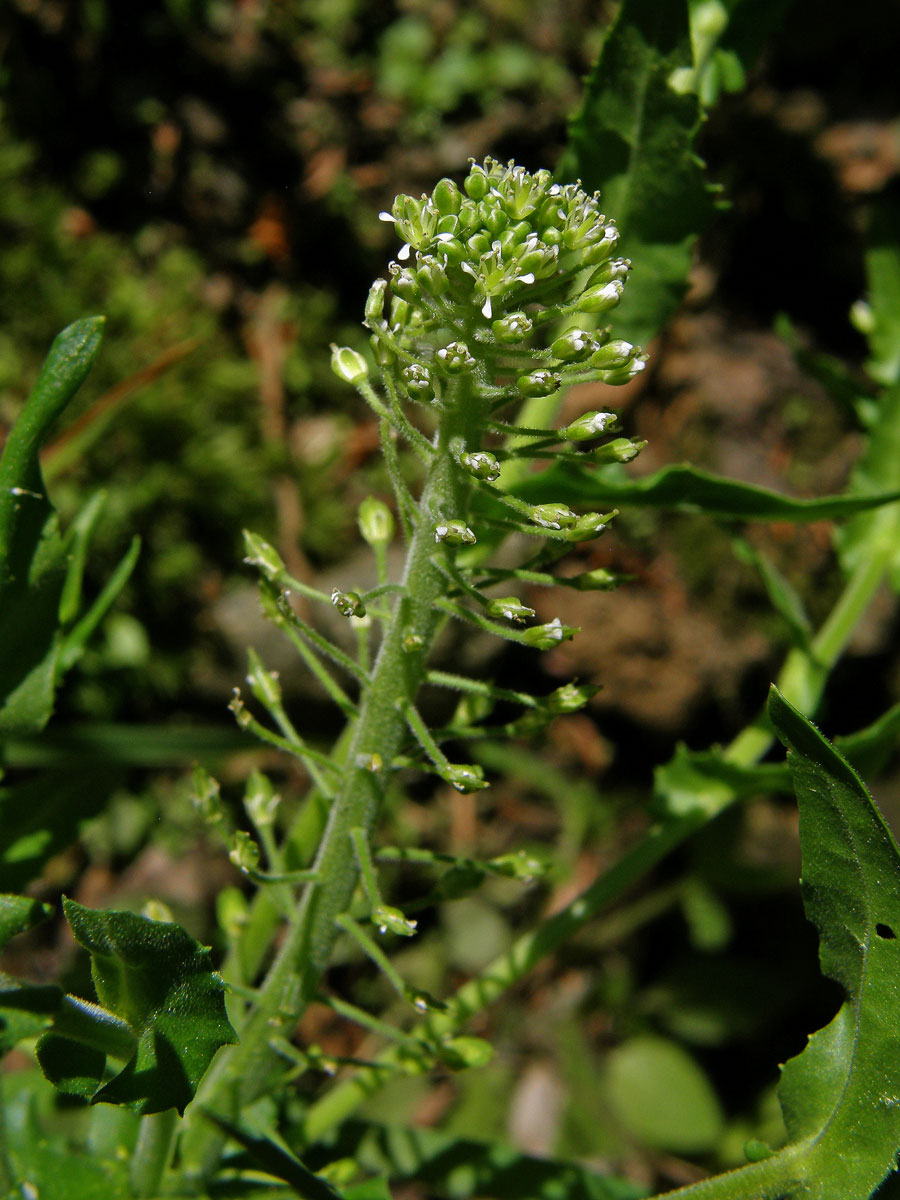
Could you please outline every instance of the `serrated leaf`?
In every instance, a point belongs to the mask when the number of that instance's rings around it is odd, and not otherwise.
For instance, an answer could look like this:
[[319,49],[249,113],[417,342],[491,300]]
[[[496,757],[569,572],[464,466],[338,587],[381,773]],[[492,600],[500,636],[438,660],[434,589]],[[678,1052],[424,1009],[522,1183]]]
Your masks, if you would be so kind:
[[[798,499],[768,489],[719,476],[688,465],[671,465],[640,479],[630,479],[621,471],[609,469],[591,472],[577,465],[562,463],[527,479],[515,489],[516,495],[532,503],[539,503],[552,496],[557,502],[605,505],[623,504],[689,512],[701,512],[720,519],[807,522],[848,516],[900,500],[900,487],[861,494],[832,496],[813,499]],[[900,509],[886,509],[885,513],[894,518]]]
[[5,648],[0,664],[0,735],[35,732],[44,726],[52,711],[59,642],[57,629],[59,605],[65,578],[65,546],[59,534],[56,515],[46,495],[39,462],[39,451],[52,425],[79,388],[90,369],[100,345],[104,318],[94,317],[76,322],[57,335],[33,390],[7,438],[0,463],[0,644]]
[[900,1143],[900,883],[900,850],[859,776],[820,732],[772,687],[767,714],[786,749],[800,811],[800,835],[803,864],[802,892],[807,915],[819,931],[822,972],[842,985],[848,997],[831,1023],[810,1038],[806,1048],[784,1066],[779,1092],[789,1143],[769,1158],[670,1194],[683,1200],[752,1200],[766,1195],[785,1200],[866,1200],[895,1167]]
[[237,1041],[225,1011],[223,982],[210,966],[209,952],[174,923],[152,921],[132,913],[107,910],[93,911],[67,899],[62,904],[75,939],[90,952],[92,973],[99,1002],[105,1009],[128,1024],[137,1038],[136,1052],[117,1075],[93,1094],[93,1101],[131,1105],[144,1114],[173,1107],[182,1113],[219,1047]]
[[686,4],[645,0],[624,0],[603,44],[588,81],[583,106],[572,122],[568,147],[558,174],[564,179],[580,178],[589,191],[600,189],[604,211],[615,217],[622,231],[622,251],[634,259],[634,271],[616,315],[617,334],[643,345],[659,331],[684,294],[694,240],[711,218],[714,208],[701,163],[692,148],[702,116],[696,95],[676,92],[671,85],[674,74],[693,65]]

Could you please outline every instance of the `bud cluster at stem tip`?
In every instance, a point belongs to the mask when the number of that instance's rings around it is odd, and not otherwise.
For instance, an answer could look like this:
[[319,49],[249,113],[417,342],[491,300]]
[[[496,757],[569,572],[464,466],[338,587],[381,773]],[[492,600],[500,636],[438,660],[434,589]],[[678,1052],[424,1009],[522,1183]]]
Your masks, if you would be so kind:
[[[440,404],[443,380],[473,371],[479,359],[496,357],[501,350],[526,349],[536,359],[531,370],[509,375],[509,399],[552,394],[573,377],[623,383],[643,369],[646,361],[640,349],[623,340],[610,341],[610,330],[596,330],[594,316],[613,310],[621,298],[631,263],[614,255],[619,236],[615,223],[600,211],[597,195],[587,194],[578,183],[557,184],[546,169],[532,173],[511,162],[506,166],[488,157],[482,164],[473,162],[461,188],[447,178],[440,181],[429,196],[399,195],[381,218],[393,224],[403,244],[387,280],[378,280],[371,290],[365,312],[378,362],[387,369],[396,362],[399,381],[411,400]],[[553,319],[579,320],[585,325],[565,329],[545,348],[530,341],[540,326]]]

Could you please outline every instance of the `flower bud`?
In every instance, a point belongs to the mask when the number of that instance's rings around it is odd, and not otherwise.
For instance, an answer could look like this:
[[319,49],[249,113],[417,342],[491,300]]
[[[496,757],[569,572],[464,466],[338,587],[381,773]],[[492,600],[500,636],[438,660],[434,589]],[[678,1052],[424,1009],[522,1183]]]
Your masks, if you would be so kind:
[[490,1042],[482,1038],[469,1036],[457,1036],[438,1044],[434,1049],[435,1057],[446,1067],[452,1070],[479,1069],[488,1065],[493,1059],[494,1049]]
[[365,319],[367,323],[378,323],[383,319],[383,315],[387,283],[386,279],[380,278],[375,281],[369,291],[365,306]]
[[550,349],[553,357],[565,362],[579,362],[587,358],[596,345],[592,335],[584,330],[572,329],[563,334],[552,343]]
[[479,231],[470,237],[466,243],[469,250],[475,255],[479,257],[483,255],[487,255],[491,250],[491,237],[483,231]]
[[387,546],[393,539],[395,531],[395,522],[392,512],[385,503],[375,497],[369,496],[364,499],[359,507],[357,517],[360,533],[370,547]]
[[458,791],[464,794],[469,794],[486,788],[490,785],[484,780],[483,768],[478,764],[449,764],[440,773],[442,778],[449,783]]
[[417,921],[407,919],[399,909],[386,905],[380,905],[372,912],[372,921],[378,928],[380,933],[384,934],[389,931],[399,936],[410,937],[416,935]]
[[496,341],[502,345],[511,345],[519,343],[531,333],[533,326],[531,319],[523,312],[514,312],[501,319],[492,322],[492,331]]
[[456,375],[472,369],[475,364],[475,360],[465,343],[461,341],[454,341],[437,351],[436,358],[447,374]]
[[361,354],[349,347],[342,347],[332,344],[331,368],[338,377],[351,385],[355,385],[367,379],[369,373],[368,366],[365,359]]
[[613,339],[591,353],[590,362],[592,367],[603,370],[613,370],[628,366],[640,350],[629,342],[622,339]]
[[415,273],[416,279],[423,290],[433,296],[443,295],[450,287],[445,268],[435,257],[428,256],[419,266]]
[[570,528],[575,525],[578,518],[576,514],[564,504],[550,503],[531,507],[529,515],[530,520],[541,527],[556,530]]
[[332,590],[331,597],[332,603],[342,615],[348,618],[360,618],[366,616],[366,608],[359,594],[353,591],[344,592],[336,587]]
[[246,680],[255,698],[262,704],[266,706],[280,706],[282,698],[281,689],[277,672],[266,670],[254,649],[248,648],[248,657],[250,668]]
[[481,201],[488,192],[490,185],[486,174],[482,167],[473,162],[468,175],[464,181],[463,186],[467,194],[472,200]]
[[573,542],[580,542],[590,540],[601,535],[617,512],[613,512],[608,514],[590,513],[579,516],[575,522],[564,531],[567,539]]
[[203,767],[197,765],[193,768],[191,798],[195,807],[206,822],[211,825],[217,825],[224,822],[226,815],[224,805],[221,799],[219,782]]
[[413,363],[402,370],[402,376],[407,392],[411,399],[421,402],[428,402],[434,399],[435,391],[430,371],[421,364]]
[[542,857],[535,853],[521,849],[495,857],[489,861],[489,866],[492,873],[526,882],[547,875],[552,865],[552,861],[547,857]]
[[491,599],[486,608],[487,614],[492,617],[503,618],[522,625],[526,619],[535,616],[535,610],[526,606],[515,596]]
[[580,632],[579,628],[561,624],[560,618],[554,618],[551,622],[528,629],[520,635],[523,642],[530,647],[541,650],[549,650],[559,645],[564,641],[572,638],[576,633]]
[[443,542],[449,545],[474,544],[476,540],[475,533],[460,520],[452,519],[447,521],[435,524],[434,529],[435,542]]
[[576,307],[581,311],[588,312],[601,312],[609,310],[618,305],[625,287],[621,280],[616,279],[602,285],[589,289],[580,296],[576,303]]
[[585,707],[590,700],[601,690],[598,686],[590,684],[578,684],[570,682],[552,692],[544,701],[548,709],[555,715],[560,715],[575,712]]
[[414,303],[421,295],[421,287],[416,277],[409,268],[392,271],[391,288],[393,294]]
[[603,434],[617,419],[616,414],[593,410],[585,413],[567,426],[562,432],[565,440],[577,442],[590,440]]
[[460,465],[476,478],[491,482],[499,478],[501,471],[500,465],[495,455],[487,451],[464,452],[459,459]]
[[548,396],[559,389],[561,379],[558,374],[545,369],[538,369],[526,375],[519,377],[517,381],[517,387],[522,395],[530,398]]
[[426,644],[424,637],[418,634],[410,632],[405,634],[402,639],[401,646],[405,653],[414,653],[423,649]]
[[647,361],[646,356],[636,357],[627,365],[621,368],[601,372],[602,381],[611,386],[619,386],[628,383],[637,375],[645,370]]
[[243,562],[257,567],[266,578],[273,581],[285,573],[286,569],[283,561],[273,547],[256,534],[245,530],[243,534],[246,554]]
[[580,574],[565,581],[567,585],[583,591],[598,590],[611,590],[619,585],[621,577],[603,568],[597,568],[591,571]]
[[254,871],[258,868],[260,857],[259,847],[248,832],[240,830],[233,835],[231,848],[229,852],[229,859],[242,873],[247,874]]
[[277,810],[282,798],[274,789],[268,778],[255,768],[248,779],[243,802],[246,813],[256,828],[273,826]]
[[433,190],[432,196],[435,206],[442,215],[458,214],[462,203],[462,195],[454,182],[447,178],[442,178]]
[[634,441],[624,438],[620,438],[595,449],[591,456],[595,463],[609,463],[613,462],[624,463],[631,462],[647,444],[646,440],[640,441]]

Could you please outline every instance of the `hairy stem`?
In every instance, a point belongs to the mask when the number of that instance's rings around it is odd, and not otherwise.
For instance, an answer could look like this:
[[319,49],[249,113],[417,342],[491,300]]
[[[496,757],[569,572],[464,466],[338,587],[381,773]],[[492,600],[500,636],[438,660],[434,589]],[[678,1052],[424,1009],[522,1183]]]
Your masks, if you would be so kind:
[[[409,548],[403,585],[368,684],[361,699],[358,716],[343,758],[343,779],[334,799],[314,864],[318,880],[309,885],[240,1036],[240,1045],[221,1055],[201,1085],[195,1108],[205,1107],[229,1119],[236,1119],[241,1109],[266,1090],[279,1064],[268,1043],[279,1030],[290,1030],[315,995],[340,931],[336,921],[348,908],[358,881],[359,870],[350,832],[357,827],[370,835],[382,801],[386,776],[377,768],[380,762],[387,773],[408,738],[407,721],[397,706],[413,701],[425,677],[428,654],[443,618],[437,603],[446,589],[445,577],[431,564],[435,549],[433,521],[465,513],[468,486],[449,448],[454,438],[471,436],[483,420],[476,390],[467,376],[454,382],[453,397],[435,440],[435,453],[418,507],[418,520]],[[216,1168],[224,1140],[220,1130],[201,1119],[189,1119],[182,1147],[186,1171],[206,1178]]]

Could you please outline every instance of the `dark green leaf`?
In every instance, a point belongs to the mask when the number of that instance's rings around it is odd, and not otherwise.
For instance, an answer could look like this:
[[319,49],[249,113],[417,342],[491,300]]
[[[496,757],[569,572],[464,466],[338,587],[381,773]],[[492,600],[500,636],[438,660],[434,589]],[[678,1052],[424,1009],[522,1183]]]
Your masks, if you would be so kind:
[[11,938],[47,920],[52,913],[51,906],[29,897],[7,894],[0,894],[0,950],[6,945]]
[[[604,506],[619,504],[697,512],[724,519],[803,522],[839,518],[891,503],[900,499],[900,488],[863,495],[845,495],[799,500],[764,488],[723,477],[686,465],[672,465],[643,478],[630,479],[621,471],[609,469],[591,472],[577,465],[558,464],[516,486],[516,494],[532,503],[545,502],[552,497],[556,502]],[[885,512],[894,517],[899,510],[889,509]]]
[[634,271],[615,319],[617,334],[643,345],[659,331],[684,294],[695,237],[706,227],[714,209],[701,164],[692,148],[702,115],[696,95],[675,92],[671,85],[673,74],[692,65],[687,5],[656,0],[624,0],[589,78],[583,106],[571,125],[569,144],[558,174],[565,179],[580,178],[588,191],[600,189],[604,210],[616,219],[622,231],[622,251],[635,261]]
[[295,1156],[270,1138],[251,1133],[223,1117],[204,1109],[204,1116],[245,1149],[253,1160],[275,1178],[289,1183],[303,1200],[341,1200],[340,1194],[327,1182],[307,1169]]
[[804,1198],[865,1200],[893,1168],[900,1145],[900,1015],[897,981],[900,976],[900,853],[890,831],[857,774],[817,730],[773,688],[768,712],[778,735],[787,748],[799,806],[803,872],[802,889],[807,915],[819,931],[822,972],[843,985],[848,998],[831,1024],[811,1037],[806,1050],[785,1065],[779,1091],[790,1141],[806,1145],[796,1160],[797,1179],[805,1181]]
[[[900,487],[900,384],[885,389],[878,402],[877,415],[871,428],[865,452],[851,475],[850,490],[851,498],[860,498]],[[888,507],[877,511],[864,513],[855,518],[839,531],[838,547],[842,566],[848,573],[876,559],[883,559],[892,576],[895,588],[900,587],[900,508]]]
[[58,649],[58,613],[65,576],[65,548],[58,531],[56,516],[46,495],[38,455],[51,426],[85,378],[100,346],[103,318],[95,317],[73,323],[56,338],[33,390],[8,437],[0,461],[0,644],[5,648],[0,663],[0,734],[35,732],[44,726],[52,711]]
[[324,1163],[339,1158],[352,1158],[362,1169],[400,1181],[416,1181],[433,1191],[460,1199],[481,1195],[496,1200],[560,1200],[636,1200],[647,1195],[646,1188],[572,1163],[538,1158],[507,1146],[466,1138],[429,1129],[384,1125],[358,1120],[345,1121],[327,1146],[318,1146],[315,1153]]
[[36,1048],[38,1062],[45,1076],[60,1091],[89,1101],[94,1097],[103,1081],[107,1058],[103,1052],[51,1031],[41,1037]]
[[95,1093],[92,1100],[133,1105],[142,1114],[174,1108],[182,1112],[219,1047],[237,1040],[225,1012],[223,983],[210,966],[209,953],[177,924],[152,921],[129,912],[93,911],[64,899],[64,910],[76,940],[90,952],[93,979],[100,1005],[129,1025],[137,1038],[137,1050],[124,1069]]
[[63,998],[63,991],[54,985],[33,984],[16,979],[0,972],[0,1054],[5,1054],[20,1041],[37,1036],[49,1025]]
[[770,601],[791,632],[795,644],[804,649],[808,648],[812,630],[802,599],[786,578],[781,573],[763,554],[743,539],[735,539],[733,545],[738,558],[755,567],[760,576]]

